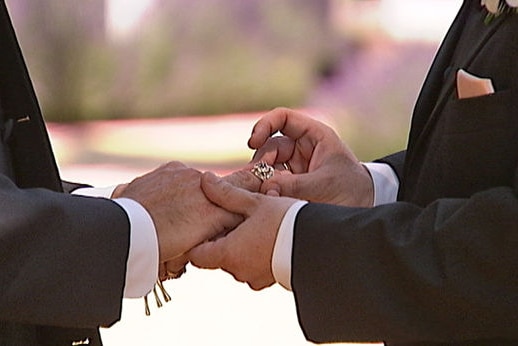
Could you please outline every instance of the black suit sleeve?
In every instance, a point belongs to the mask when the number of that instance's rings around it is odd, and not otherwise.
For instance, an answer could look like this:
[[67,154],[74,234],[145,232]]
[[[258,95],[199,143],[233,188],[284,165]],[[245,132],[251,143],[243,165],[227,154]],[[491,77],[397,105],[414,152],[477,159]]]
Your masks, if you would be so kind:
[[309,204],[302,209],[297,217],[294,235],[292,282],[300,323],[307,338],[319,342],[342,341],[387,341],[392,342],[469,340],[487,338],[518,338],[518,250],[518,199],[512,187],[498,187],[478,193],[467,199],[439,199],[423,208],[407,203],[399,202],[370,209],[356,209],[320,204]]
[[61,183],[63,191],[67,193],[71,193],[76,190],[81,188],[85,188],[92,187],[91,185],[78,183],[65,181],[61,181]]
[[375,160],[375,162],[384,163],[389,164],[396,174],[400,182],[402,179],[404,166],[406,154],[406,151],[401,151],[396,153],[395,153],[385,157]]
[[116,203],[105,199],[74,196],[42,189],[19,189],[4,176],[0,176],[0,307],[0,319],[15,322],[65,327],[88,328],[112,324],[120,318],[121,306],[129,245],[129,222],[125,213]]

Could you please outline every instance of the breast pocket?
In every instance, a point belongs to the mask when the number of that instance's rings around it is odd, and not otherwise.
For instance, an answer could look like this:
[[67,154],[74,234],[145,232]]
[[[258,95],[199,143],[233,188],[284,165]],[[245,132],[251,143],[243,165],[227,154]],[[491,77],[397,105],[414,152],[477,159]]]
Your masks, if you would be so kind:
[[513,89],[510,89],[483,96],[453,100],[446,104],[443,114],[445,122],[444,132],[449,134],[474,132],[483,131],[494,131],[500,128],[509,130],[516,127],[518,118],[518,90]]
[[453,177],[463,190],[472,190],[477,191],[495,186],[511,185],[518,158],[518,91],[514,89],[509,89],[484,96],[450,101],[446,105],[440,118],[438,126],[440,135],[435,138],[439,151],[443,153],[442,166],[444,177]]

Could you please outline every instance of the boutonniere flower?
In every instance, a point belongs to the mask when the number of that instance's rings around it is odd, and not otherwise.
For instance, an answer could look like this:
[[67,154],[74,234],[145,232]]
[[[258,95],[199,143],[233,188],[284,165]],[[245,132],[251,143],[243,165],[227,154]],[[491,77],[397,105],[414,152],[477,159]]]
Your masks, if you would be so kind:
[[481,5],[484,6],[488,13],[485,19],[486,24],[490,23],[492,19],[499,16],[504,13],[514,12],[514,13],[518,12],[518,0],[481,0]]

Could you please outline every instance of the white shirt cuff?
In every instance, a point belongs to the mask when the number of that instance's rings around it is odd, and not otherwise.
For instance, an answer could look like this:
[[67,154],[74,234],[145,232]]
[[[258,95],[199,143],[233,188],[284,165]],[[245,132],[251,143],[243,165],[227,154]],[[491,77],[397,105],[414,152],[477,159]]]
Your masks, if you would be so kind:
[[292,291],[291,284],[291,265],[293,241],[293,236],[295,220],[298,213],[301,208],[309,202],[304,201],[298,201],[290,207],[284,216],[280,226],[278,232],[272,256],[272,270],[275,281],[288,290]]
[[399,187],[399,180],[393,169],[388,164],[369,162],[370,163],[362,163],[368,170],[372,178],[374,187],[374,206],[378,206],[384,204],[391,203],[396,201]]
[[116,186],[112,186],[100,188],[98,187],[92,187],[80,188],[73,191],[72,194],[90,197],[101,197],[110,199],[114,190],[115,190]]
[[[156,232],[153,221],[147,211],[137,202],[131,199],[122,198],[112,200],[123,208],[128,216],[130,224],[130,245],[127,262],[126,276],[124,294],[124,298],[136,298],[143,297],[151,291],[158,277],[159,256],[158,243]],[[104,188],[83,188],[73,191],[73,194],[92,197],[97,197],[110,198],[116,186]]]
[[143,297],[151,291],[158,277],[159,256],[157,236],[153,221],[147,211],[137,202],[131,199],[125,198],[113,199],[117,203],[127,212],[130,223],[130,248],[127,262],[126,281],[124,293],[124,298],[136,298]]

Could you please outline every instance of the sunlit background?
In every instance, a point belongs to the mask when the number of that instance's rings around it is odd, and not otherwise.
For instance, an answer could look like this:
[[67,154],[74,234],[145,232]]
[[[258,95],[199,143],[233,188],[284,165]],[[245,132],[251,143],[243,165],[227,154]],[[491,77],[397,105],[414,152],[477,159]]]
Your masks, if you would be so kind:
[[[200,170],[213,170],[221,174],[240,168],[252,154],[245,146],[252,126],[261,113],[277,106],[287,106],[301,109],[333,126],[362,160],[370,160],[404,147],[413,104],[436,49],[460,5],[460,0],[208,0],[91,0],[79,2],[56,0],[6,0],[50,131],[63,178],[104,186],[128,181],[165,161],[180,160]],[[174,300],[159,309],[153,306],[150,318],[145,316],[142,300],[125,300],[122,321],[110,329],[103,330],[105,345],[308,345],[298,325],[292,294],[277,286],[255,293],[225,273],[198,270],[191,267],[182,279],[166,284]]]

